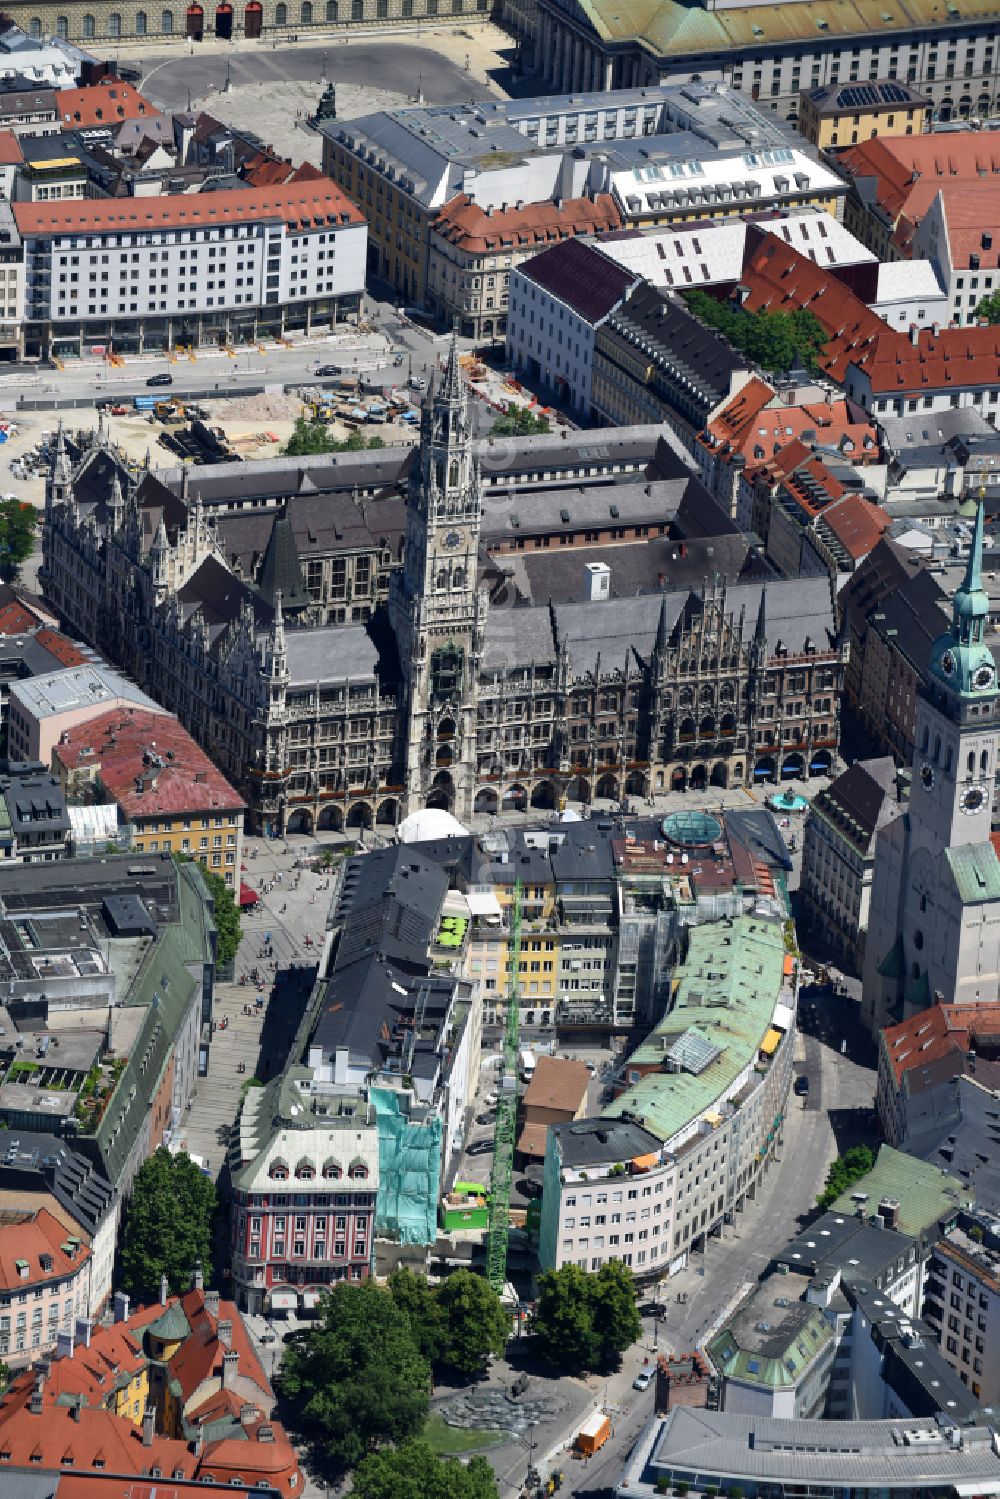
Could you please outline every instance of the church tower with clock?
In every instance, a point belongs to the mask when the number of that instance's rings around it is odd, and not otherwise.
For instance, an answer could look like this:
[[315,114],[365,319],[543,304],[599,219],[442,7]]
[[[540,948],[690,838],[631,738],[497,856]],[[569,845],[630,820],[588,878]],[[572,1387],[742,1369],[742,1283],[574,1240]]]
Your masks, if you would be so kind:
[[876,849],[864,974],[863,1011],[873,1032],[934,1003],[1000,1002],[1000,860],[991,839],[1000,743],[1000,692],[995,661],[987,640],[990,601],[982,585],[983,507],[979,505],[964,580],[953,598],[951,627],[934,641],[917,707],[914,762],[908,809],[880,832]]
[[481,475],[473,458],[467,397],[461,376],[457,343],[453,336],[443,376],[433,377],[422,408],[419,452],[409,483],[404,567],[390,596],[390,618],[396,639],[403,681],[406,779],[404,803],[407,814],[425,806],[447,810],[463,821],[471,817],[475,783],[477,687],[487,607],[486,593],[477,586],[482,504]]

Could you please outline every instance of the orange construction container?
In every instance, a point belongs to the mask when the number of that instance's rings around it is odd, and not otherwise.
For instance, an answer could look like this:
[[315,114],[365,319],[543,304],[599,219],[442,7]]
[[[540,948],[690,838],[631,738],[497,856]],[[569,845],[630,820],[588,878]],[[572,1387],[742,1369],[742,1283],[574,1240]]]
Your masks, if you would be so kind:
[[575,1445],[582,1455],[591,1456],[597,1452],[607,1440],[610,1434],[610,1417],[597,1410],[586,1420],[578,1432]]

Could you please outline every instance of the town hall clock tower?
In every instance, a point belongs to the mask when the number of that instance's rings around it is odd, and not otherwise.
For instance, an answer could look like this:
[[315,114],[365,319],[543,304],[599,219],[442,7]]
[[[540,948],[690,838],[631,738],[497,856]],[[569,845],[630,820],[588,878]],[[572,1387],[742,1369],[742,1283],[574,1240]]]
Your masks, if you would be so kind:
[[423,405],[418,461],[409,484],[404,569],[397,576],[390,600],[390,614],[398,646],[403,682],[406,731],[404,804],[407,814],[425,806],[446,809],[465,822],[472,816],[475,783],[477,684],[487,606],[485,594],[477,586],[482,500],[481,475],[472,454],[468,402],[461,375],[457,343],[453,336],[443,377],[433,377]]

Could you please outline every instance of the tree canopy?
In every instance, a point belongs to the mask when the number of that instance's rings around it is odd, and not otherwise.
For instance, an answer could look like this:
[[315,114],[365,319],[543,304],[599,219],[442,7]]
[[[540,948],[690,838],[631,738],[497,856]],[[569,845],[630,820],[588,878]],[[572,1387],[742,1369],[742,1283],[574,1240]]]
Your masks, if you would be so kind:
[[121,1244],[121,1286],[137,1302],[148,1302],[159,1298],[161,1278],[165,1274],[172,1292],[179,1293],[189,1287],[194,1266],[200,1262],[206,1282],[210,1277],[214,1219],[217,1203],[216,1186],[184,1152],[174,1155],[162,1146],[138,1170],[126,1213]]
[[700,288],[682,293],[690,311],[704,323],[722,333],[728,342],[745,354],[762,368],[773,373],[784,373],[799,363],[812,372],[816,370],[818,356],[827,341],[827,336],[819,320],[807,309],[798,309],[792,312],[751,312],[715,298]]
[[977,318],[985,319],[991,324],[1000,324],[1000,290],[992,292],[981,299],[976,311]]
[[293,432],[282,450],[286,456],[306,456],[380,448],[385,446],[384,438],[376,434],[367,440],[357,429],[344,440],[335,438],[326,424],[321,421],[301,416],[296,420]]
[[353,1474],[352,1487],[355,1499],[415,1499],[497,1499],[497,1484],[492,1470],[486,1458],[475,1456],[465,1465],[456,1459],[439,1457],[425,1441],[409,1441],[397,1448],[382,1450],[363,1459]]
[[34,545],[37,518],[37,512],[34,507],[23,503],[15,497],[0,501],[0,577],[8,581],[15,579],[21,565],[31,553]]
[[868,1145],[859,1145],[852,1148],[833,1162],[828,1170],[824,1189],[817,1198],[819,1208],[828,1208],[842,1195],[846,1192],[862,1177],[872,1170],[875,1164],[875,1153]]
[[550,431],[550,424],[547,417],[534,414],[528,407],[521,407],[513,402],[508,402],[505,411],[497,416],[492,429],[493,435],[513,435],[517,436],[543,434]]
[[429,1411],[430,1366],[419,1350],[407,1316],[387,1291],[371,1280],[357,1284],[339,1283],[322,1299],[320,1321],[297,1342],[287,1348],[281,1371],[282,1388],[298,1412],[320,1458],[340,1470],[356,1467],[367,1455],[387,1442],[401,1444],[420,1433]]
[[609,1367],[615,1364],[623,1351],[641,1336],[641,1321],[635,1302],[634,1284],[631,1271],[619,1262],[611,1260],[593,1275],[570,1263],[557,1271],[545,1271],[539,1279],[539,1295],[533,1326],[543,1357],[554,1367],[566,1374]]
[[467,1270],[456,1270],[439,1287],[433,1287],[422,1277],[402,1268],[389,1277],[390,1292],[396,1304],[407,1316],[412,1334],[423,1356],[439,1371],[453,1373],[470,1380],[483,1371],[489,1354],[502,1352],[510,1334],[510,1320],[494,1290],[483,1277]]
[[234,959],[241,940],[242,932],[240,911],[233,891],[217,873],[202,867],[201,871],[214,902],[214,918],[218,934],[216,958],[220,966],[228,965]]

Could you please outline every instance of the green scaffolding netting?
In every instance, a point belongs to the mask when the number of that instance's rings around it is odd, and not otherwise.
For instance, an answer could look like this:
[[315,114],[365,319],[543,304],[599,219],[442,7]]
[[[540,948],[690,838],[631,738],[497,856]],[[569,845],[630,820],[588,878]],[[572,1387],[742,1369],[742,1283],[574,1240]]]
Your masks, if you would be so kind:
[[378,1129],[380,1178],[376,1214],[376,1233],[405,1244],[432,1244],[437,1234],[437,1207],[441,1162],[442,1120],[436,1115],[419,1124],[411,1121],[401,1112],[399,1095],[391,1089],[371,1088],[370,1098],[375,1109]]

